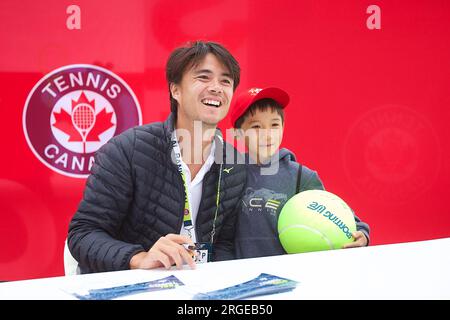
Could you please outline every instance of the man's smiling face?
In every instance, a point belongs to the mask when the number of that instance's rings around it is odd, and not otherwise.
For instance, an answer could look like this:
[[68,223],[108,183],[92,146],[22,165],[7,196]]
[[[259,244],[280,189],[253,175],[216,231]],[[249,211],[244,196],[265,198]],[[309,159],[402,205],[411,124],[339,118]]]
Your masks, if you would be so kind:
[[233,79],[230,74],[228,69],[218,60],[214,54],[209,53],[205,57],[199,64],[190,68],[184,73],[180,83],[171,85],[172,97],[178,101],[178,120],[185,122],[201,121],[205,124],[215,126],[225,117],[228,112],[233,93]]

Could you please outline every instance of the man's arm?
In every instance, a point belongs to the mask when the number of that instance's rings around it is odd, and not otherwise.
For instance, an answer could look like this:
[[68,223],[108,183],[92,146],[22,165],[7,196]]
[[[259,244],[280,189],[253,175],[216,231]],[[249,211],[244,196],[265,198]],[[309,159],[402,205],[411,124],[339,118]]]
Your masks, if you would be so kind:
[[78,262],[82,271],[98,272],[128,269],[131,257],[144,249],[141,245],[135,245],[118,240],[118,234],[123,221],[127,214],[133,195],[132,169],[131,164],[132,150],[134,143],[134,131],[130,130],[125,133],[113,138],[97,152],[95,162],[91,170],[91,174],[87,181],[82,201],[69,226],[68,243],[70,251]]

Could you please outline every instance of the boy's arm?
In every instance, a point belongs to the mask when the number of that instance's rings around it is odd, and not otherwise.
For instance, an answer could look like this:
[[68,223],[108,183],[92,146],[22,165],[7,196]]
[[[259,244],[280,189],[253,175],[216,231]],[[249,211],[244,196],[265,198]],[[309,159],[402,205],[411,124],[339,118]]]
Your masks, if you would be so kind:
[[[364,246],[368,246],[370,241],[370,228],[368,224],[362,221],[361,220],[352,210],[352,211],[354,215],[356,224],[356,228],[357,232],[361,232],[366,238],[367,242]],[[354,238],[357,240],[358,242],[358,238]]]
[[[322,182],[316,171],[314,171],[302,165],[302,171],[301,175],[302,177],[300,183],[300,191],[313,190],[325,190]],[[355,217],[356,227],[357,231],[362,232],[365,237],[366,237],[367,241],[367,245],[369,245],[370,239],[370,228],[368,224],[364,222],[353,212]]]

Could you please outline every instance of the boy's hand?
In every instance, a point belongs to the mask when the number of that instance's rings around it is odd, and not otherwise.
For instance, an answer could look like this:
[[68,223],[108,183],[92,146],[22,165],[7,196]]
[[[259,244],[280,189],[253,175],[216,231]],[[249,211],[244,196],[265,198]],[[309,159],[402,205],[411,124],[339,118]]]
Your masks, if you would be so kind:
[[355,240],[352,242],[344,245],[343,248],[346,249],[344,248],[362,247],[367,245],[368,241],[366,237],[363,232],[359,231],[355,231],[357,232],[353,232],[352,235]]

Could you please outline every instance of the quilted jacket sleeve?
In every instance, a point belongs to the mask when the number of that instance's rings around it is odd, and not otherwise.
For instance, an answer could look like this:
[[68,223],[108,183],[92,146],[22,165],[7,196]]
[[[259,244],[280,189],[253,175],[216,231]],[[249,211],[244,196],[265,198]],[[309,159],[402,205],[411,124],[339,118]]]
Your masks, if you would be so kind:
[[135,135],[134,130],[130,129],[126,132],[113,138],[98,151],[85,188],[83,198],[69,226],[68,243],[70,251],[78,262],[82,272],[98,272],[128,269],[130,260],[133,255],[144,250],[143,246],[128,243],[118,240],[118,234],[123,221],[126,216],[133,197],[133,173],[131,165]]

